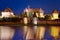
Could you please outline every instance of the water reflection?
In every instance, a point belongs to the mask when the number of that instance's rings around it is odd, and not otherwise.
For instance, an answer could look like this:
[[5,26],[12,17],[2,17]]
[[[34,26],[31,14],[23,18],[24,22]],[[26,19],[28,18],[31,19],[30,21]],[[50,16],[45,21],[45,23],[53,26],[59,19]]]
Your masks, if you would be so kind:
[[57,39],[60,40],[60,39],[59,36],[60,38],[59,34],[60,30],[60,26],[46,26],[48,27],[44,26],[13,26],[15,27],[7,26],[0,26],[0,40],[4,40],[2,39],[7,40],[55,40],[56,37],[56,39],[57,40]]
[[45,31],[45,27],[43,26],[38,26],[36,33],[36,38],[39,40],[41,40],[44,36]]
[[51,36],[55,37],[54,38],[54,40],[56,40],[59,36],[59,31],[60,27],[52,26],[51,29]]
[[24,26],[24,34],[25,40],[33,40],[34,38],[34,31],[33,27],[28,26]]
[[33,28],[29,27],[26,35],[26,40],[34,40],[34,32]]
[[13,31],[15,30],[7,26],[0,26],[0,34],[1,38],[0,36],[1,40],[7,40],[12,39],[13,36],[15,31]]
[[24,36],[25,38],[28,30],[28,26],[24,26]]
[[0,40],[23,40],[23,27],[22,27],[18,26],[20,27],[16,26],[0,26]]

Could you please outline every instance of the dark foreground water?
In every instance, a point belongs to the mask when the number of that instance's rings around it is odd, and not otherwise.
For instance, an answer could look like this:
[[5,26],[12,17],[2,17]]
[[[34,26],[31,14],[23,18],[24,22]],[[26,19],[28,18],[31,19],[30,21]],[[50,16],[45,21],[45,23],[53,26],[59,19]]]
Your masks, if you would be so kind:
[[56,37],[56,40],[60,40],[60,26],[0,26],[0,40],[54,40]]

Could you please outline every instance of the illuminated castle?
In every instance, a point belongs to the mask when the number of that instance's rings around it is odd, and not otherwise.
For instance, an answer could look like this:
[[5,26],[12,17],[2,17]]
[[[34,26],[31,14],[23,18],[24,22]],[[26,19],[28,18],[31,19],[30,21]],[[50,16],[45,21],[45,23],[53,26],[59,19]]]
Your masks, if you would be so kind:
[[[24,9],[24,15],[23,16],[29,17],[33,17],[34,13],[36,16],[36,17],[43,18],[45,18],[44,11],[42,8],[30,8],[30,6],[28,6],[28,7]],[[14,13],[13,12],[10,8],[6,8],[5,10],[1,12],[0,18],[7,17],[15,17]],[[55,9],[51,15],[47,15],[50,17],[47,18],[51,18],[51,20],[59,19],[59,14],[57,10]]]
[[24,14],[25,12],[28,18],[30,16],[30,12],[31,12],[30,6],[29,5],[26,9],[25,7]]
[[26,9],[25,7],[24,13],[25,12],[28,17],[34,16],[33,15],[35,12],[36,16],[37,17],[44,18],[44,10],[40,8],[33,8],[35,9],[31,8],[30,7],[29,5]]
[[43,18],[44,18],[44,10],[40,8],[39,11],[40,17]]
[[3,12],[1,12],[2,17],[14,17],[15,16],[13,12],[12,12],[10,8],[6,8]]
[[57,10],[55,9],[53,12],[52,17],[53,15],[53,19],[59,19],[59,14]]

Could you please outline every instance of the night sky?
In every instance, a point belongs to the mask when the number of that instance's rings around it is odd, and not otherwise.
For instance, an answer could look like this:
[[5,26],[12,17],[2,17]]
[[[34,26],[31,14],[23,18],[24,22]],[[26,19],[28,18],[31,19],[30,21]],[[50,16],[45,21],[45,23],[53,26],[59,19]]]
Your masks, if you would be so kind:
[[31,8],[42,8],[45,12],[45,14],[53,13],[51,12],[55,9],[57,9],[60,13],[60,0],[0,0],[0,12],[4,10],[4,9],[8,7],[11,8],[12,11],[17,15],[21,14],[19,13],[22,12],[29,4]]

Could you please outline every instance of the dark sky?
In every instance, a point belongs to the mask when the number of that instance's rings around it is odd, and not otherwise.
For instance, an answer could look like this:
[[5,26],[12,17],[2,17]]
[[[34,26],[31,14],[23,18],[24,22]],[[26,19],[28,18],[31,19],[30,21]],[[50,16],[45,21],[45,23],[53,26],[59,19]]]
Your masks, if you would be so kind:
[[7,6],[8,7],[11,8],[13,12],[17,15],[21,14],[19,13],[22,12],[29,4],[31,8],[40,8],[44,9],[44,10],[46,14],[51,13],[52,13],[53,10],[56,9],[60,12],[60,0],[0,0],[0,11],[4,10]]

